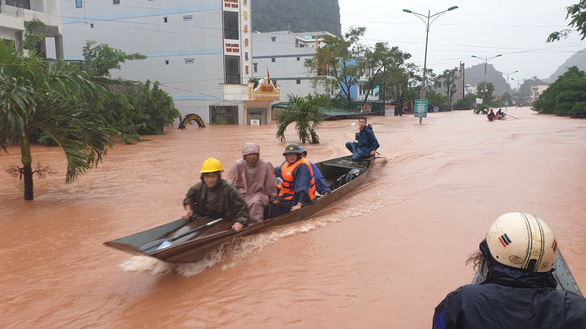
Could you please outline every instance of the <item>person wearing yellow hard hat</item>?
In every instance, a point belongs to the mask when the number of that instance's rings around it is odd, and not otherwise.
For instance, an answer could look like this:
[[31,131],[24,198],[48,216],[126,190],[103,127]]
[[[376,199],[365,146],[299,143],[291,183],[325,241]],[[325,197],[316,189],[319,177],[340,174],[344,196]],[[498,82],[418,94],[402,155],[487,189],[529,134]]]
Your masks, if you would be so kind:
[[553,274],[558,250],[558,245],[554,232],[546,222],[531,214],[518,212],[504,214],[494,221],[484,239],[480,244],[479,251],[467,261],[475,263],[475,268],[486,273],[486,277],[483,282],[463,286],[452,292],[436,307],[433,320],[433,329],[456,328],[472,328],[476,329],[501,328],[586,328],[586,298],[572,291],[556,289],[557,282]]
[[201,181],[190,188],[183,202],[185,211],[183,218],[189,222],[199,217],[203,217],[215,219],[222,217],[224,221],[233,222],[232,229],[238,232],[249,222],[249,215],[245,201],[236,188],[225,180],[221,178],[222,167],[220,161],[214,158],[208,158],[202,164],[200,172]]

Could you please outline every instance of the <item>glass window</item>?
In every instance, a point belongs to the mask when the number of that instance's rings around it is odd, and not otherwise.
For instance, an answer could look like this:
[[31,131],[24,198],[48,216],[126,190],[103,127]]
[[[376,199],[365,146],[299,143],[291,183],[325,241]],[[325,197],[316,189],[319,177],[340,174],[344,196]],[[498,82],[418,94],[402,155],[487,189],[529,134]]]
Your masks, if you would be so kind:
[[224,11],[224,38],[227,39],[232,39],[239,40],[238,17],[238,13],[236,12],[230,12],[226,11],[225,13]]
[[236,56],[225,56],[225,83],[230,84],[240,84],[240,57]]
[[113,0],[113,4],[120,4],[120,0]]
[[82,0],[76,0],[76,8],[82,8]]
[[276,58],[272,57],[274,58],[271,58],[271,62],[276,62]]
[[296,82],[296,84],[300,85],[301,84],[301,80],[299,79],[297,79]]
[[258,63],[253,63],[253,67],[254,73],[257,73],[258,71]]

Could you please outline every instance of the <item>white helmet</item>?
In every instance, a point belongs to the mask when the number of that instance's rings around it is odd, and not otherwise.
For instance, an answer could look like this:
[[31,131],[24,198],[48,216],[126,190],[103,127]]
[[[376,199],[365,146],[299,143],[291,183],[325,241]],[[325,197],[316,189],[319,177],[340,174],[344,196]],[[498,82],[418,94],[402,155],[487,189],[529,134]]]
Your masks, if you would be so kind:
[[491,254],[496,261],[504,265],[534,272],[546,272],[552,269],[556,258],[557,244],[554,232],[549,225],[537,217],[527,213],[516,212],[518,213],[509,213],[502,215],[495,220],[486,236],[486,240]]

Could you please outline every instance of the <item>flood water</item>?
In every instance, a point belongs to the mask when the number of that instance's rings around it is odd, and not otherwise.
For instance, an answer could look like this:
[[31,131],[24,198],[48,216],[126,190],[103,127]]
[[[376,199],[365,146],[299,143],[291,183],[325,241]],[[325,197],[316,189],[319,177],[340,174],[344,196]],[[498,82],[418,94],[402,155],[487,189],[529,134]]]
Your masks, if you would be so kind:
[[[513,211],[531,212],[546,220],[555,230],[561,250],[582,290],[586,290],[586,202],[586,121],[535,114],[527,108],[507,111],[518,118],[492,122],[469,111],[432,114],[421,124],[411,116],[369,118],[381,145],[380,154],[389,158],[372,168],[367,183],[349,196],[305,222],[279,227],[229,243],[201,263],[174,266],[108,248],[101,243],[175,220],[182,215],[182,200],[189,187],[199,180],[199,166],[207,157],[218,157],[226,171],[239,156],[243,142],[254,141],[261,145],[261,156],[276,165],[282,163],[284,145],[275,138],[276,126],[211,126],[201,130],[192,125],[183,131],[170,127],[165,134],[134,145],[115,144],[98,168],[90,170],[71,185],[63,185],[66,160],[58,148],[33,147],[33,164],[49,165],[56,173],[43,179],[35,178],[35,201],[22,201],[22,184],[3,171],[20,161],[19,147],[11,147],[0,155],[0,328],[9,328],[403,328],[429,328],[434,307],[448,292],[472,280],[473,270],[463,264],[470,253],[475,251],[492,221],[501,214]],[[357,128],[353,120],[325,122],[319,130],[321,145],[307,145],[308,158],[315,162],[348,154],[343,143],[352,140]],[[292,126],[287,133],[289,142],[297,142]]]

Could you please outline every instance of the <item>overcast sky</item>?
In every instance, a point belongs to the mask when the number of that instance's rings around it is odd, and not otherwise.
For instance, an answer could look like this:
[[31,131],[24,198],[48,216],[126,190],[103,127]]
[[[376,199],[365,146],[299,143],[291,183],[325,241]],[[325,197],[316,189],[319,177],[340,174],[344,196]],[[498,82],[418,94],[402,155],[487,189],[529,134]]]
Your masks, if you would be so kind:
[[578,33],[574,32],[566,39],[552,43],[546,43],[547,36],[553,31],[568,28],[565,7],[578,2],[578,0],[502,0],[478,1],[436,0],[432,1],[414,0],[406,1],[384,0],[339,0],[342,28],[344,34],[351,27],[365,26],[367,29],[361,43],[370,44],[382,41],[412,55],[411,61],[423,67],[425,48],[425,23],[415,16],[401,11],[405,9],[426,15],[430,10],[432,15],[453,6],[460,7],[438,17],[430,26],[428,49],[427,66],[439,74],[444,70],[457,67],[461,60],[468,67],[485,62],[470,56],[475,55],[483,58],[503,55],[488,61],[498,70],[503,73],[520,71],[510,76],[517,80],[534,76],[547,79],[568,58],[578,51],[586,48],[586,39],[581,42]]

